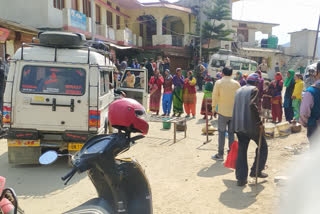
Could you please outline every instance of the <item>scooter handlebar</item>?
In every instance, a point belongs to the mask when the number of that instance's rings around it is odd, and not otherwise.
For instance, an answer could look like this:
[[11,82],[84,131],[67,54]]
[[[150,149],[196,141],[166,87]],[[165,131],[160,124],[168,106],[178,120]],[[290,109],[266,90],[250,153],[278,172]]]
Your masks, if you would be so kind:
[[64,181],[67,180],[65,183],[65,185],[69,182],[72,177],[74,176],[78,169],[76,167],[72,168],[72,170],[68,172],[69,173],[64,176],[60,178]]

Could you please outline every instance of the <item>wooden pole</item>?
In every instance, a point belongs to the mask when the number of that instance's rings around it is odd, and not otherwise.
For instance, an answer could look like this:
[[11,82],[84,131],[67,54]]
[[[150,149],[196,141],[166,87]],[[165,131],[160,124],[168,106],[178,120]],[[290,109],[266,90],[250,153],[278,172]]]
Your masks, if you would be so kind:
[[203,143],[204,145],[210,142],[212,140],[209,140],[208,127],[208,111],[207,102],[207,98],[205,101],[206,108],[205,106],[206,110],[206,114],[205,112],[206,120],[206,142]]
[[209,141],[208,130],[208,110],[207,103],[207,99],[205,99],[206,114],[206,131],[207,143]]
[[260,157],[260,153],[262,140],[263,130],[264,129],[263,126],[261,127],[260,128],[259,138],[258,151],[256,163],[255,181],[255,187],[257,188],[258,177]]

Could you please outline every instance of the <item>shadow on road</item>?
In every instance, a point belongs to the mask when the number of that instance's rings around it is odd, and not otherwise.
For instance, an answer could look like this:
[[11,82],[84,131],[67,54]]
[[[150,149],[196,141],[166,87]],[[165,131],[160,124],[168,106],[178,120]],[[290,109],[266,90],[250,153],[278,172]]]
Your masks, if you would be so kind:
[[252,205],[252,204],[256,202],[256,198],[259,193],[263,191],[264,188],[263,183],[258,183],[257,188],[257,190],[255,186],[256,185],[249,185],[247,186],[251,189],[250,190],[249,192],[244,192],[245,187],[238,187],[236,181],[237,180],[223,180],[224,184],[226,185],[228,189],[224,192],[222,192],[219,198],[220,202],[226,206],[230,208],[241,210],[245,209]]
[[212,177],[221,176],[232,172],[234,171],[228,168],[224,167],[223,162],[217,161],[214,164],[209,167],[206,167],[200,170],[197,175],[200,177]]
[[58,190],[62,190],[78,182],[85,177],[86,177],[86,173],[78,174],[75,175],[68,184],[68,186],[65,186],[61,179],[71,168],[67,163],[67,158],[60,158],[53,164],[48,166],[32,165],[11,165],[8,163],[7,152],[0,155],[0,175],[6,177],[6,186],[11,187],[15,190],[18,196],[28,197],[35,196],[43,196],[49,194]]

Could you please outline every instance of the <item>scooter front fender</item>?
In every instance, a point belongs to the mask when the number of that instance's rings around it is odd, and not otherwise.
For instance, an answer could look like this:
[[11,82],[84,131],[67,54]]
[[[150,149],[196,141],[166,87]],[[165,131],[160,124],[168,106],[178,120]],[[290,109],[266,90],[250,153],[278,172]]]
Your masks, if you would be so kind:
[[130,159],[116,159],[120,164],[121,168],[124,172],[123,177],[121,180],[123,187],[127,197],[128,208],[129,214],[153,214],[152,201],[152,195],[150,185],[144,171],[141,166],[136,160]]

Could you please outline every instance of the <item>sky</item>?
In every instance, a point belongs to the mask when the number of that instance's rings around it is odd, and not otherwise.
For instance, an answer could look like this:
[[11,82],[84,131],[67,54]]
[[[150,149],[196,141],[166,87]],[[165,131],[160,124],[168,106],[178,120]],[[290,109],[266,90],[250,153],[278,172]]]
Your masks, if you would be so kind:
[[[305,28],[309,29],[316,30],[319,18],[320,12],[320,0],[241,0],[233,4],[233,19],[236,19],[248,21],[257,21],[261,22],[276,23],[281,25],[273,28],[273,34],[279,37],[279,44],[284,44],[290,42],[290,35],[287,33],[301,30]],[[143,3],[148,2],[159,2],[156,0],[138,0]],[[260,39],[264,36],[257,34],[258,38],[256,39]],[[173,3],[177,1],[174,0],[168,0]]]

